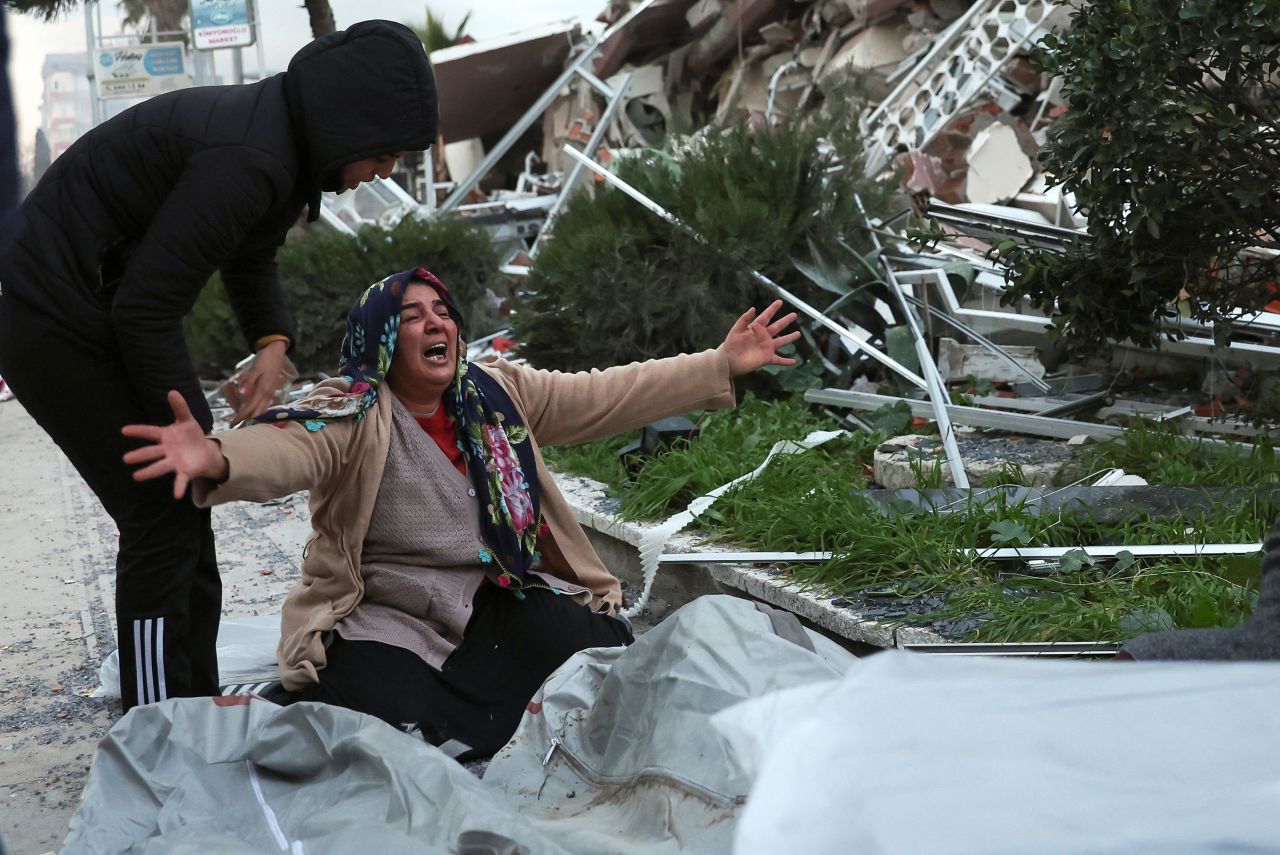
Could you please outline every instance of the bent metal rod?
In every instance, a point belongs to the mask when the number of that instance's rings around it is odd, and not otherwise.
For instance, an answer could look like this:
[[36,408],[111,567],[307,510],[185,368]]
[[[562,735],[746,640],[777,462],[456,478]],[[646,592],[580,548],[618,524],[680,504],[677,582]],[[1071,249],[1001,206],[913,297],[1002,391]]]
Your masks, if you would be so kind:
[[[922,377],[881,352],[869,343],[857,337],[852,331],[829,318],[791,292],[756,270],[749,270],[752,278],[817,323],[840,336],[856,349],[879,362],[920,389],[928,391],[928,385]],[[567,143],[562,149],[577,161],[655,214],[701,244],[720,250],[674,215],[635,188]]]

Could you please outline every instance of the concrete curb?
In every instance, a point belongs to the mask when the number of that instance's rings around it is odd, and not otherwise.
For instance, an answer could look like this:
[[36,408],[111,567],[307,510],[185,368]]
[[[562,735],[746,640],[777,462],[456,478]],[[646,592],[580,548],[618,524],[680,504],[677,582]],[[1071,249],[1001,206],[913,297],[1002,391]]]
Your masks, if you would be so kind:
[[[845,641],[874,648],[889,648],[905,644],[946,642],[932,630],[912,627],[894,627],[862,617],[858,612],[832,605],[830,598],[787,579],[779,568],[758,564],[692,563],[662,566],[657,576],[649,609],[655,623],[672,610],[703,594],[726,593],[754,599],[791,612],[814,627]],[[620,519],[613,511],[617,502],[608,497],[605,485],[584,476],[556,474],[556,481],[576,517],[608,568],[636,592],[643,585],[638,548],[641,537],[657,525]],[[695,533],[679,533],[669,541],[667,552],[710,551],[706,539]],[[734,546],[716,542],[714,552],[734,551]]]

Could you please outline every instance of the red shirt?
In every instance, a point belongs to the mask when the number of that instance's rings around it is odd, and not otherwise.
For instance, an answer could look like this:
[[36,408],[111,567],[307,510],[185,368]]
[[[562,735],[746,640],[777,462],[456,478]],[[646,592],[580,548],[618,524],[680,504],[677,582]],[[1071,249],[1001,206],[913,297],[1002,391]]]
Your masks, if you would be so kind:
[[461,449],[458,444],[458,436],[452,417],[445,411],[444,407],[439,407],[433,415],[425,418],[414,416],[417,422],[441,450],[460,473],[466,476],[466,467]]

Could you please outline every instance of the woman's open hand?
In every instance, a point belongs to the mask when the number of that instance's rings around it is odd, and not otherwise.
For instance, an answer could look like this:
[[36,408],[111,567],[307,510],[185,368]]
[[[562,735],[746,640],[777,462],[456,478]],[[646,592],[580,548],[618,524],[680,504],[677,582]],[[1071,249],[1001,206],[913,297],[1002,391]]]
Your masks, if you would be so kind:
[[194,420],[184,399],[177,391],[169,391],[168,401],[175,417],[174,423],[164,427],[149,425],[127,425],[120,430],[124,436],[144,440],[150,444],[126,453],[122,458],[128,465],[149,464],[133,473],[134,479],[140,481],[153,479],[169,473],[174,474],[174,499],[181,499],[190,481],[200,477],[221,481],[227,477],[228,465],[217,442],[205,436],[199,424]]
[[796,360],[778,355],[779,349],[800,337],[799,331],[781,334],[798,316],[793,312],[774,321],[774,317],[783,304],[781,300],[776,300],[757,316],[755,307],[749,309],[734,323],[721,346],[729,360],[732,377],[745,374],[767,365],[794,365]]

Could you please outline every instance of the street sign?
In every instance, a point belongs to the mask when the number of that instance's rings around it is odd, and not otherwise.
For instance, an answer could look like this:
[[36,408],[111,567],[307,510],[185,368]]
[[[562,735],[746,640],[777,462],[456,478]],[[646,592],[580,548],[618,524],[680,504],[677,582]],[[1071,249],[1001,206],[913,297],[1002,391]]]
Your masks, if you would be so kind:
[[184,45],[180,42],[159,42],[100,49],[97,53],[95,75],[100,99],[148,97],[191,86],[193,82],[186,60]]
[[198,50],[212,50],[253,45],[255,41],[254,23],[249,0],[190,0],[194,48]]

